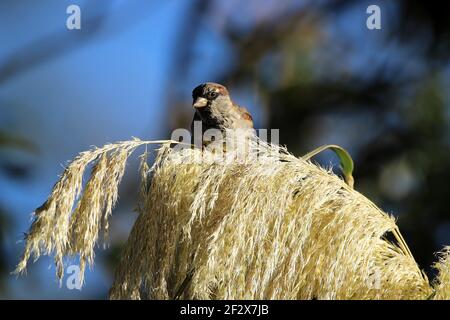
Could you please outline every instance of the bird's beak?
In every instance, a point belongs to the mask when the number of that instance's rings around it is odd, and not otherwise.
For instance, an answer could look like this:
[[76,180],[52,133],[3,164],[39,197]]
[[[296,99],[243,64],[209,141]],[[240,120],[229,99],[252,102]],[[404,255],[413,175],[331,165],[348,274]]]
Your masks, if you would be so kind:
[[193,106],[193,108],[202,108],[207,106],[208,102],[209,101],[205,98],[199,97],[194,101]]

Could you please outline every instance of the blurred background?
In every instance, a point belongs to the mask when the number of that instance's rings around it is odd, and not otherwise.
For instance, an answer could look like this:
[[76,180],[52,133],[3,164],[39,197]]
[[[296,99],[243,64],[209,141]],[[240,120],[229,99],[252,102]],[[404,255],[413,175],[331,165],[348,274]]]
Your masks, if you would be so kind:
[[[120,200],[112,218],[110,246],[106,251],[98,247],[94,270],[87,272],[85,285],[81,291],[58,286],[51,258],[42,258],[28,268],[28,275],[18,278],[10,275],[23,249],[22,239],[30,224],[32,211],[44,202],[67,161],[92,146],[137,137],[144,139],[167,139],[174,128],[188,127],[192,118],[191,89],[204,81],[220,82],[228,86],[236,102],[247,107],[254,114],[256,128],[280,128],[280,142],[296,155],[300,156],[323,144],[339,144],[350,152],[355,162],[355,188],[398,219],[400,229],[421,268],[432,278],[434,253],[450,243],[450,125],[450,3],[406,0],[387,1],[341,0],[282,1],[270,0],[225,1],[211,0],[162,1],[114,0],[0,0],[0,298],[82,299],[89,298],[104,299],[112,282],[114,267],[136,217],[134,210],[137,196],[137,161],[130,161],[120,189]],[[66,8],[73,3],[81,8],[81,30],[68,30]],[[368,30],[366,8],[373,3],[381,8],[381,30]],[[324,166],[338,165],[333,153],[326,152],[315,159]]]

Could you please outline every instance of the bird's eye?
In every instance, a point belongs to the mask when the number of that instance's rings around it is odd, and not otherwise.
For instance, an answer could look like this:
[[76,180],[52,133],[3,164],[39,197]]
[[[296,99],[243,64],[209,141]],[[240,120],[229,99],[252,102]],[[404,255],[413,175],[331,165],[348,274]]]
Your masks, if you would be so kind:
[[218,94],[218,92],[214,91],[210,91],[208,94],[208,98],[212,100],[213,99],[217,98]]

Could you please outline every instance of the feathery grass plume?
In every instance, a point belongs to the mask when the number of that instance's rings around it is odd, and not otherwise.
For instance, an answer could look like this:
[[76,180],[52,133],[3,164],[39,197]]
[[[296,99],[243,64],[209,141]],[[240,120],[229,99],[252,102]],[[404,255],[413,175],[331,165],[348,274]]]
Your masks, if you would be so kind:
[[[243,162],[241,149],[227,149],[225,156],[219,152],[187,148],[171,148],[172,141],[141,141],[136,139],[105,146],[81,153],[66,169],[46,202],[35,211],[35,219],[26,238],[25,252],[15,271],[24,271],[31,255],[54,254],[58,277],[63,278],[63,257],[80,255],[81,270],[93,263],[95,246],[100,230],[107,229],[109,217],[117,199],[118,187],[129,155],[139,146],[153,143],[162,144],[150,169],[147,163],[147,151],[141,156],[139,215],[122,254],[110,295],[112,299],[331,299],[424,299],[432,296],[433,289],[416,264],[393,219],[331,172],[318,167],[306,160],[289,154],[286,149],[253,139]],[[440,275],[435,288],[435,298],[450,298],[448,290],[448,250],[437,265]],[[92,163],[92,171],[83,191],[83,173]]]
[[[118,194],[118,186],[122,178],[128,156],[139,146],[149,144],[176,143],[176,141],[165,140],[159,141],[142,141],[138,139],[134,140],[108,144],[101,148],[95,148],[89,151],[83,152],[68,165],[59,180],[54,186],[51,194],[46,202],[34,211],[34,220],[26,237],[25,249],[21,260],[16,268],[15,273],[20,273],[26,270],[27,262],[32,254],[36,261],[42,254],[49,255],[54,253],[57,270],[57,278],[62,279],[64,272],[63,257],[80,255],[81,276],[83,276],[86,262],[92,265],[94,256],[94,247],[98,238],[99,231],[103,229],[106,234],[108,227],[108,219],[117,200]],[[83,176],[86,169],[90,164],[93,164],[92,172],[83,192]]]
[[[191,149],[173,150],[167,144],[161,148],[150,172],[152,179],[149,189],[141,187],[141,212],[133,228],[121,258],[110,293],[112,299],[355,299],[425,299],[433,291],[427,279],[417,266],[392,217],[383,212],[370,201],[332,173],[288,153],[284,148],[257,141],[251,145],[258,157],[255,161],[240,163],[233,161],[239,156],[228,150],[225,158],[215,163],[216,155],[205,150]],[[393,234],[396,243],[389,241],[389,234]],[[191,161],[202,157],[202,162]],[[144,174],[142,184],[148,179]]]
[[435,291],[433,299],[438,300],[446,300],[450,299],[450,247],[446,247],[439,255],[439,261],[433,266],[438,270],[439,274],[434,284],[434,289]]

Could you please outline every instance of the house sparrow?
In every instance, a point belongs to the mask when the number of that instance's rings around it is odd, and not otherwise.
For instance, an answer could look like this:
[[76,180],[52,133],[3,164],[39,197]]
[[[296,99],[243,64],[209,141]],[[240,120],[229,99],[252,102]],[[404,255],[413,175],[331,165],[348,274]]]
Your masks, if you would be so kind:
[[209,129],[218,129],[222,131],[229,129],[235,130],[238,129],[253,129],[253,119],[249,112],[244,108],[239,106],[232,101],[226,87],[217,83],[207,82],[196,87],[192,92],[193,100],[193,108],[195,109],[195,113],[191,127],[193,131],[194,121],[202,121],[202,129],[203,133]]
[[[217,146],[219,141],[224,142],[222,151],[226,151],[226,141],[230,138],[234,140],[243,141],[253,135],[253,119],[249,112],[244,108],[239,106],[232,101],[228,92],[227,88],[217,83],[207,82],[195,88],[192,92],[193,103],[192,104],[195,110],[194,118],[191,125],[191,131],[194,135],[193,143],[198,146],[203,145],[204,147],[211,146]],[[195,131],[195,122],[201,121],[202,132]],[[212,129],[219,130],[219,134]],[[209,137],[210,133],[215,138]],[[210,131],[205,134],[208,129]],[[230,137],[229,132],[232,131]]]

